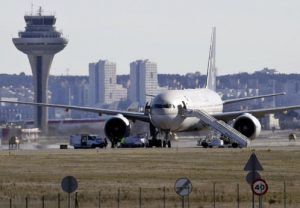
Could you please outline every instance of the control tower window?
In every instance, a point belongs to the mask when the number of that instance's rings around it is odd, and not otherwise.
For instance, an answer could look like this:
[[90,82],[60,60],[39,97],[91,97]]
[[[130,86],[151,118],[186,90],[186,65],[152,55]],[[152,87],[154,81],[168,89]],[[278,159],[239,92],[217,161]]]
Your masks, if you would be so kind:
[[43,23],[43,19],[32,19],[31,22],[32,24],[37,25],[42,25]]
[[54,23],[54,19],[52,18],[45,18],[44,21],[44,25],[53,25]]

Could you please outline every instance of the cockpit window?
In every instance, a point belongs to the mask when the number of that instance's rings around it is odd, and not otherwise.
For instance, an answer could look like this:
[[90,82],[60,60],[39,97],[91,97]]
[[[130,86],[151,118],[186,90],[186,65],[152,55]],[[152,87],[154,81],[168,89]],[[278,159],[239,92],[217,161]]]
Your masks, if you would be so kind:
[[176,107],[172,104],[154,104],[154,106],[152,107],[157,108],[174,108]]

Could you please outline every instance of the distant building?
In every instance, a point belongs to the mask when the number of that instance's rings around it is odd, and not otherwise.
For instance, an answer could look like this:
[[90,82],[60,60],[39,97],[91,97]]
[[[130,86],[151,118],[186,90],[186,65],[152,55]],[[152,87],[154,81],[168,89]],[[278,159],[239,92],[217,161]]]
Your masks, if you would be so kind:
[[275,118],[274,114],[267,114],[269,115],[265,115],[261,120],[261,122],[263,129],[271,130],[272,129],[280,129],[279,119],[277,118]]
[[100,60],[96,63],[90,63],[89,66],[89,104],[93,106],[101,104],[110,104],[116,101],[122,100],[127,98],[127,90],[120,85],[116,84],[116,64],[107,60]]
[[130,79],[129,96],[129,100],[132,102],[137,102],[141,105],[143,105],[147,102],[151,100],[151,94],[152,95],[156,95],[158,91],[157,67],[157,64],[148,60],[137,60],[137,61],[130,63]]
[[266,67],[267,68],[263,68],[263,69],[259,71],[255,71],[255,73],[259,73],[271,75],[278,74],[280,73],[278,71],[274,69],[270,69]]
[[[33,118],[33,109],[31,106],[21,105],[11,104],[5,103],[1,103],[0,106],[0,122],[14,121],[25,120],[32,120]],[[7,87],[1,87],[0,90],[0,100],[15,101],[32,102],[33,100],[34,95],[33,91],[23,86],[19,88],[11,86]]]
[[125,89],[122,85],[119,84],[116,84],[115,87],[114,95],[112,96],[114,96],[114,100],[117,101],[123,101],[127,99],[127,95],[128,91],[126,87]]
[[300,80],[290,80],[284,84],[284,86],[283,91],[287,94],[280,99],[285,100],[285,102],[288,102],[288,105],[299,105],[300,101]]
[[83,106],[87,106],[89,103],[88,104],[88,99],[89,85],[84,81],[82,81],[79,86],[76,87],[76,91],[75,91],[76,93],[74,95],[74,99],[76,102],[77,103],[73,102],[77,105]]

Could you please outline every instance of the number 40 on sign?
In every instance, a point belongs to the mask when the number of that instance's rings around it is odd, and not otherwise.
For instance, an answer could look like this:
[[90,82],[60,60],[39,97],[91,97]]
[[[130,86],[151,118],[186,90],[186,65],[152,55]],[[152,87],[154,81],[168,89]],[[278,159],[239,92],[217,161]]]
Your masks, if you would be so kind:
[[254,181],[252,185],[252,189],[253,193],[260,196],[265,194],[268,190],[268,185],[265,180],[261,179],[258,179]]

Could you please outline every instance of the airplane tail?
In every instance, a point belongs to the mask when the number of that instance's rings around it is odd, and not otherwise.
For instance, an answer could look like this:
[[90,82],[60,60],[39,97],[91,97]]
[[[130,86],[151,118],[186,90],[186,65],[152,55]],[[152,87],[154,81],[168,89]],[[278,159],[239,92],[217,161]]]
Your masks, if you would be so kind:
[[216,82],[217,70],[215,66],[215,57],[216,53],[215,49],[216,45],[216,29],[217,28],[213,27],[212,32],[210,49],[209,54],[208,64],[207,71],[207,75],[206,88],[211,90],[216,91]]

